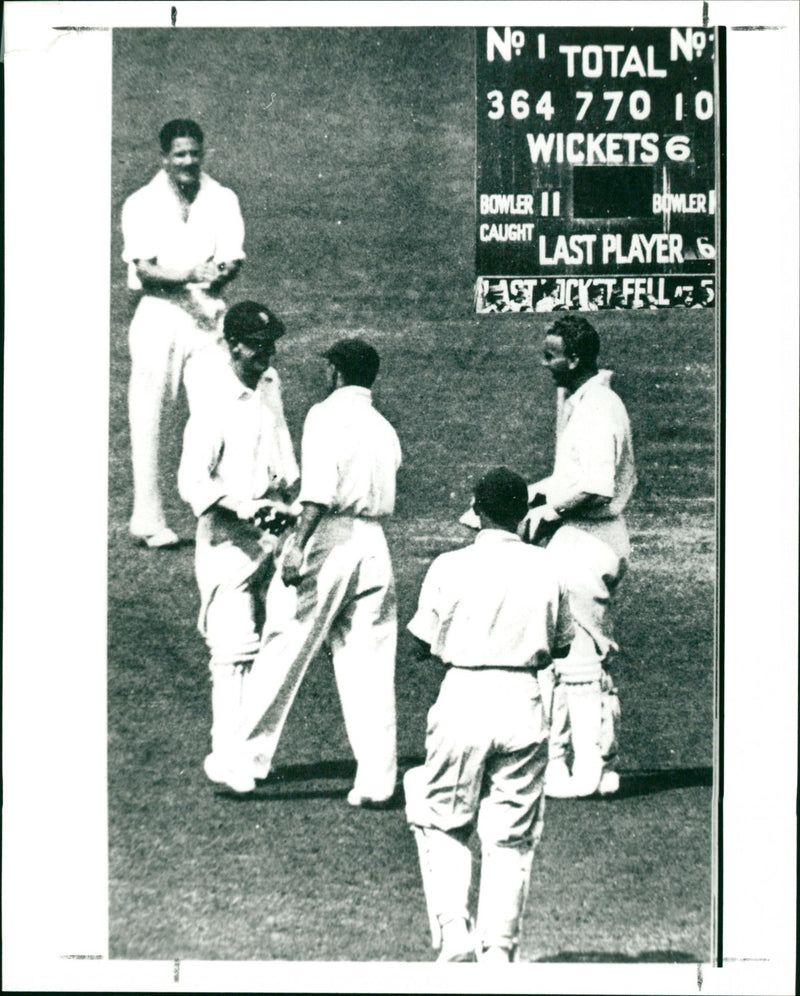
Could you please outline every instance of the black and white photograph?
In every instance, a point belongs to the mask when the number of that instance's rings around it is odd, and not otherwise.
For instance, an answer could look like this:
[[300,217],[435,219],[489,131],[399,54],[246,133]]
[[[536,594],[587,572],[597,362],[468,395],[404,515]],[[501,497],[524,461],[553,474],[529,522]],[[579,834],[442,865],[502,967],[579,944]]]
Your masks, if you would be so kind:
[[589,4],[11,3],[5,8],[6,160],[4,763],[4,987],[25,991],[792,992],[795,974],[797,599],[797,10],[789,3],[630,3]]

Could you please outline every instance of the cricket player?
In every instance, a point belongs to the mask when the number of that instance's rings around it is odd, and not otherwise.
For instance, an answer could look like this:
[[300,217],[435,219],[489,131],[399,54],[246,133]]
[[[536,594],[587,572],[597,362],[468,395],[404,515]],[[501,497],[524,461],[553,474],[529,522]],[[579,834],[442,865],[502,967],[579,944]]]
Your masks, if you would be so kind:
[[302,441],[300,502],[303,507],[295,533],[288,539],[281,558],[281,569],[271,583],[267,597],[264,642],[245,681],[240,747],[226,754],[213,752],[205,762],[208,777],[241,792],[251,790],[275,751],[288,713],[308,666],[325,642],[330,650],[347,733],[358,766],[348,801],[351,805],[368,807],[387,803],[394,794],[397,770],[394,678],[397,628],[395,588],[392,567],[381,520],[393,513],[401,449],[394,428],[373,406],[371,389],[381,362],[375,348],[360,339],[343,339],[326,351],[329,397],[308,411]]
[[129,405],[134,496],[130,533],[150,548],[175,546],[179,537],[167,526],[160,489],[159,456],[162,411],[166,402],[174,404],[188,357],[219,338],[219,322],[225,307],[221,288],[235,277],[245,256],[243,248],[244,228],[237,196],[203,172],[203,132],[193,120],[179,119],[166,122],[159,135],[163,166],[150,182],[127,198],[122,210],[123,259],[128,265],[128,286],[141,294],[129,331],[131,362]]
[[212,690],[212,750],[224,752],[239,729],[244,674],[254,660],[261,641],[266,591],[274,572],[278,535],[257,525],[257,519],[288,513],[287,504],[296,488],[299,473],[280,398],[280,380],[272,365],[276,342],[286,331],[281,320],[261,304],[249,300],[231,306],[224,318],[224,345],[206,350],[191,365],[196,400],[186,427],[179,476],[179,491],[198,517],[195,560],[200,599],[199,629],[209,647]]
[[[617,692],[607,668],[609,657],[618,647],[613,638],[609,606],[628,567],[630,543],[623,513],[637,482],[629,417],[622,401],[609,385],[611,371],[598,371],[599,335],[583,316],[568,315],[558,319],[545,334],[543,363],[559,392],[555,462],[552,476],[529,487],[531,509],[525,527],[532,543],[546,543],[568,585],[576,632],[568,657],[555,662],[553,671],[541,676],[553,683],[550,758],[547,774],[547,795],[559,797],[573,797],[616,792],[620,776],[611,768],[616,754],[616,726],[620,717]],[[573,756],[571,771],[566,760],[569,745]]]
[[[536,673],[567,653],[573,634],[566,590],[550,552],[524,543],[516,532],[528,509],[527,486],[522,477],[501,467],[489,472],[477,483],[473,507],[481,528],[471,546],[440,555],[431,565],[423,583],[416,613],[408,625],[423,651],[447,666],[436,703],[429,712],[424,766],[408,770],[404,780],[407,819],[416,837],[434,947],[443,961],[512,961],[516,956],[534,849],[542,833],[548,725]],[[472,935],[468,902],[473,864],[468,839],[477,826],[482,854],[476,935]]]

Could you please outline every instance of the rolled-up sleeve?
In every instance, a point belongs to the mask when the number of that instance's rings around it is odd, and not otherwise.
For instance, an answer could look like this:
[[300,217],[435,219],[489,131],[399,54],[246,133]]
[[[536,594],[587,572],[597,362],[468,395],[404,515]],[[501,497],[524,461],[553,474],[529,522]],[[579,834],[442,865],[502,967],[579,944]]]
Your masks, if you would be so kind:
[[152,259],[158,257],[158,227],[147,208],[147,200],[143,195],[146,191],[146,187],[144,191],[138,191],[127,199],[122,209],[121,222],[123,238],[123,249],[122,258],[127,264],[142,259]]
[[223,187],[220,191],[219,218],[219,227],[217,232],[215,257],[218,262],[241,260],[245,259],[244,245],[245,229],[238,198],[234,192]]
[[431,646],[433,653],[438,649],[439,616],[438,603],[440,590],[439,573],[435,560],[429,569],[421,587],[417,610],[415,614],[407,625],[408,631],[414,636]]

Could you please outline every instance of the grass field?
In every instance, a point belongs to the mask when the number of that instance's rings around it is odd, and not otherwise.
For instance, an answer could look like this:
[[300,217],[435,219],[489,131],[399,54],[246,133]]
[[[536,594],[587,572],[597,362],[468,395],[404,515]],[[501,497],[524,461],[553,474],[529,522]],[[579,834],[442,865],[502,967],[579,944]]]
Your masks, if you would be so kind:
[[[435,555],[470,539],[457,522],[478,473],[503,463],[533,479],[547,472],[553,458],[553,388],[539,367],[540,342],[549,316],[472,315],[474,121],[471,32],[463,29],[326,31],[119,31],[114,40],[113,210],[157,168],[155,136],[162,122],[179,114],[196,117],[207,131],[208,171],[239,193],[247,227],[247,262],[229,297],[262,299],[288,320],[278,357],[290,427],[297,442],[306,408],[322,396],[320,350],[341,334],[361,334],[378,346],[383,362],[375,402],[397,427],[405,452],[396,514],[387,531],[395,565],[401,626],[410,618],[425,569]],[[131,494],[125,396],[128,367],[126,333],[130,313],[117,231],[113,239],[109,512],[109,696],[110,953],[114,958],[417,961],[431,958],[415,850],[401,811],[355,812],[344,802],[353,769],[329,662],[322,657],[311,669],[288,721],[272,777],[243,801],[214,789],[202,774],[210,717],[205,648],[194,626],[198,604],[190,543],[171,553],[133,548],[126,533]],[[550,801],[534,872],[522,956],[527,961],[705,961],[710,956],[714,706],[714,326],[711,312],[598,312],[603,354],[632,418],[640,482],[629,513],[635,555],[618,604],[622,791],[614,800]],[[401,631],[397,669],[399,750],[403,767],[422,757],[426,711],[438,690],[432,670],[415,660]],[[179,435],[172,433],[166,463],[175,526],[189,539],[194,521],[174,490]]]

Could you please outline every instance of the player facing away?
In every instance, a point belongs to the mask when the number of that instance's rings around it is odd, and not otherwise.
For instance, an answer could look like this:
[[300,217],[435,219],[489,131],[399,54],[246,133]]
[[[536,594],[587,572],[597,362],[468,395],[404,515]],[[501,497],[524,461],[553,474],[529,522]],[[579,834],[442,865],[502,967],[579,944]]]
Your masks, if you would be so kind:
[[[472,545],[440,555],[430,566],[421,589],[417,611],[408,626],[422,650],[447,666],[437,700],[428,714],[425,765],[408,770],[404,779],[407,818],[416,839],[434,947],[443,961],[513,961],[516,956],[534,849],[542,833],[548,726],[536,674],[567,651],[574,634],[566,591],[549,552],[523,543],[516,531],[528,508],[527,485],[519,475],[501,467],[484,475],[475,488],[474,509],[481,527]],[[472,874],[472,855],[467,841],[477,827],[482,854],[476,930],[473,937],[468,901]]]
[[397,630],[394,576],[381,520],[393,513],[401,449],[394,428],[373,406],[371,389],[381,362],[375,348],[358,338],[337,341],[326,353],[329,397],[309,410],[303,430],[300,502],[303,508],[295,532],[287,541],[281,556],[281,566],[268,590],[263,644],[245,680],[240,745],[230,753],[211,753],[204,766],[209,779],[248,792],[265,772],[260,760],[273,758],[283,727],[307,668],[324,643],[330,649],[346,730],[357,764],[355,781],[347,802],[356,806],[384,805],[395,793],[397,769],[394,677]]
[[[283,411],[278,374],[272,366],[276,340],[284,334],[284,324],[264,306],[248,300],[231,306],[224,318],[224,343],[204,351],[192,365],[191,382],[195,400],[185,431],[179,474],[179,491],[198,517],[195,562],[201,604],[198,627],[209,648],[212,692],[212,751],[225,751],[239,729],[243,678],[260,646],[264,620],[264,598],[274,572],[276,550],[280,542],[275,523],[277,510],[285,516],[299,473]],[[260,527],[271,515],[274,531]]]
[[161,491],[159,450],[164,407],[173,409],[188,357],[219,338],[219,321],[225,308],[221,289],[237,275],[243,258],[244,227],[237,196],[203,172],[203,132],[193,120],[177,119],[165,123],[159,134],[162,167],[148,184],[127,198],[122,211],[123,259],[128,265],[128,287],[141,293],[129,331],[131,370],[128,396],[134,494],[130,533],[151,548],[175,546],[179,538],[167,525]]
[[[574,797],[617,792],[620,778],[614,769],[619,711],[617,692],[608,669],[610,654],[619,648],[614,641],[610,605],[627,568],[630,552],[629,537],[623,513],[637,482],[629,417],[622,401],[609,385],[611,371],[597,369],[600,340],[595,328],[580,315],[567,315],[557,320],[549,329],[544,342],[543,365],[549,371],[558,390],[555,463],[551,476],[528,487],[532,507],[525,529],[532,543],[546,543],[567,583],[577,633],[568,655],[542,677],[553,686],[550,749],[546,794],[556,797]],[[571,747],[573,767],[568,768],[567,755]]]

